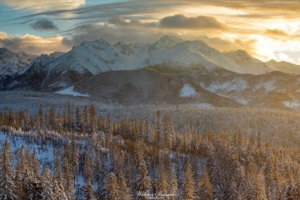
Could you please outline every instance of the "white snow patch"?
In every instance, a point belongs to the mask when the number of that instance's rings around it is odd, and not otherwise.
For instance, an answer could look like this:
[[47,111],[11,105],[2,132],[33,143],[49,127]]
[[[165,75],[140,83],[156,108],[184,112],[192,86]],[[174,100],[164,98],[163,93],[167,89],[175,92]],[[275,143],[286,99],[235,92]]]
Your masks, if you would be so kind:
[[192,97],[197,95],[197,93],[193,87],[188,84],[185,84],[181,90],[180,91],[180,97]]
[[207,108],[213,107],[214,106],[208,103],[195,103],[193,104],[189,104],[189,106],[193,106]]
[[69,85],[65,82],[56,82],[52,84],[47,87],[66,87]]
[[274,84],[276,81],[274,80],[272,80],[267,82],[255,84],[257,85],[255,87],[254,90],[255,91],[260,88],[263,87],[264,87],[267,92],[271,91],[275,89],[276,89],[276,85],[275,87]]
[[248,83],[244,80],[236,78],[235,78],[230,81],[225,82],[221,84],[218,82],[212,83],[211,82],[209,87],[205,87],[205,85],[202,81],[200,84],[200,86],[207,90],[209,90],[211,92],[215,92],[219,90],[223,90],[227,92],[234,91],[242,91],[248,88]]
[[300,107],[300,103],[298,102],[284,101],[283,100],[283,105],[290,108],[299,108]]
[[73,91],[74,86],[72,86],[70,87],[65,89],[54,93],[59,94],[68,95],[77,96],[91,97],[87,94],[83,94],[76,92]]
[[237,98],[236,101],[241,104],[246,105],[248,104],[248,100],[242,99]]

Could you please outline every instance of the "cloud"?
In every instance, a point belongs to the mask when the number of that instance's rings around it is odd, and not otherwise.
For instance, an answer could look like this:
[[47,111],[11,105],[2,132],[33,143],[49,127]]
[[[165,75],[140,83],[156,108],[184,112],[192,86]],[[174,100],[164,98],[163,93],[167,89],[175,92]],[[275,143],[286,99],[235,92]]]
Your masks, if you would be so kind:
[[62,44],[63,36],[57,36],[49,38],[44,38],[37,36],[27,34],[22,36],[8,36],[7,34],[0,32],[0,46],[3,46],[13,51],[21,51],[21,50],[31,54],[38,55],[39,55],[43,53],[47,53],[48,54],[57,51],[67,51],[70,49],[63,45]]
[[176,34],[173,30],[167,29],[157,29],[153,27],[144,28],[138,27],[133,26],[129,27],[125,25],[123,19],[117,18],[118,23],[123,24],[122,26],[111,26],[107,25],[91,24],[81,25],[72,30],[63,40],[63,44],[70,49],[73,46],[78,45],[84,41],[91,41],[99,39],[103,39],[111,43],[124,42],[128,44],[131,43],[141,42],[144,43],[152,43],[156,41],[160,38],[165,35],[173,35],[181,38],[185,40],[201,40],[210,46],[219,50],[220,51],[226,51],[242,49],[246,50],[247,52],[251,54],[255,53],[255,48],[256,40],[231,40],[218,37],[213,37],[211,38],[204,35],[197,35],[192,32],[184,32],[180,34]]
[[290,57],[286,54],[281,52],[280,54],[279,52],[277,56],[279,61],[285,61],[289,62],[294,63],[294,59]]
[[19,9],[29,9],[35,11],[43,11],[57,9],[67,9],[65,8],[72,9],[77,8],[82,5],[85,4],[85,0],[56,0],[54,4],[54,1],[52,0],[46,0],[40,1],[40,5],[36,0],[2,0],[1,3],[5,4],[5,5]]
[[300,58],[298,58],[299,63],[300,62]]
[[36,30],[43,31],[49,31],[54,30],[52,31],[57,31],[59,30],[56,24],[54,24],[54,22],[45,18],[41,19],[40,19],[36,21],[35,22],[30,24],[31,27]]
[[282,30],[278,29],[267,29],[264,33],[269,36],[276,36],[274,37],[279,36],[289,36],[289,34]]
[[108,21],[108,24],[120,25],[123,26],[127,25],[128,27],[128,25],[139,26],[146,24],[147,23],[142,23],[140,20],[136,19],[131,19],[130,21],[126,21],[126,20],[119,16],[115,16],[111,17]]
[[166,17],[160,20],[160,26],[163,27],[167,28],[192,29],[224,29],[226,28],[226,24],[221,22],[215,18],[213,17],[205,16],[189,17],[182,15],[176,14],[178,15],[170,16]]
[[106,24],[105,25],[95,24],[85,24],[76,27],[69,32],[65,34],[65,36],[62,42],[65,46],[70,48],[73,46],[78,45],[84,41],[92,41],[94,40],[103,39],[111,43],[116,43],[121,41],[127,43],[137,43],[135,42],[148,43],[153,42],[164,35],[166,35],[169,33],[162,30],[158,30],[150,28],[146,29],[140,27],[114,26],[110,26]]
[[199,39],[200,39],[210,46],[220,51],[234,51],[240,49],[244,50],[251,54],[251,55],[255,55],[256,53],[255,45],[257,41],[253,39],[249,40],[238,40],[240,39],[231,40],[218,37],[212,37],[212,38],[205,36],[200,36]]

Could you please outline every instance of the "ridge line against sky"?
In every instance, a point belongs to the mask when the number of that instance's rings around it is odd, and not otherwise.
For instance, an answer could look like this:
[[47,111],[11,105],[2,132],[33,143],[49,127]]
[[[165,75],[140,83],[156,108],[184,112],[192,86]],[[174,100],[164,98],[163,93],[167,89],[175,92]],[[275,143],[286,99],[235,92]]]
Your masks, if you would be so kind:
[[165,0],[145,0],[141,1],[125,0],[104,1],[100,0],[58,0],[54,3],[49,0],[44,0],[42,4],[38,4],[33,0],[0,0],[0,47],[5,47],[14,51],[23,51],[33,54],[50,53],[56,51],[69,51],[74,45],[78,45],[83,41],[91,41],[99,39],[103,39],[111,43],[119,42],[132,43],[138,42],[147,43],[152,43],[165,35],[173,35],[186,40],[200,40],[221,51],[225,51],[241,49],[245,50],[255,57],[264,61],[272,59],[300,64],[300,18],[299,14],[300,8],[300,0],[292,1],[240,1],[202,0],[198,1],[192,0],[177,1]]

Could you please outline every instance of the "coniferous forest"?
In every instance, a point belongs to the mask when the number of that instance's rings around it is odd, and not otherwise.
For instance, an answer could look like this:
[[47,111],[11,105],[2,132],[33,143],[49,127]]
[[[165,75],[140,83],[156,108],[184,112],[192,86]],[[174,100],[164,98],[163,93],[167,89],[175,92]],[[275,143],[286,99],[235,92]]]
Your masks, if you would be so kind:
[[23,110],[2,109],[0,113],[1,140],[0,163],[0,199],[48,199],[52,200],[89,199],[125,200],[134,199],[198,199],[202,200],[217,199],[235,200],[240,199],[276,200],[287,199],[300,199],[300,159],[299,114],[290,112],[273,111],[242,108],[199,108],[187,106],[171,106],[167,107],[145,106],[133,108],[120,108],[118,111],[111,109],[104,113],[94,105],[78,107],[67,105],[61,108],[41,106],[36,112],[27,108]]

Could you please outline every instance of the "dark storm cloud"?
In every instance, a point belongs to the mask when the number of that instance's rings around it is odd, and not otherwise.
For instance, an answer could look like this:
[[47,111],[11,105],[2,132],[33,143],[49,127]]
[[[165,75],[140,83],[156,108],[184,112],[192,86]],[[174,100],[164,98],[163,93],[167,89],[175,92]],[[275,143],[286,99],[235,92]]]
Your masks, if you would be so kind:
[[36,20],[35,22],[30,24],[31,27],[36,30],[43,31],[57,31],[59,30],[56,24],[54,24],[54,22],[48,19],[44,18],[42,19]]
[[182,15],[173,15],[175,16],[170,16],[166,17],[161,20],[160,19],[160,24],[162,27],[171,28],[191,29],[225,29],[226,27],[227,26],[223,23],[217,20],[216,18],[207,16],[189,17]]

